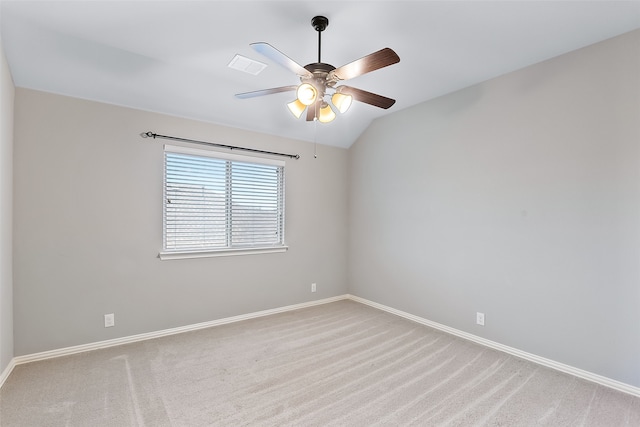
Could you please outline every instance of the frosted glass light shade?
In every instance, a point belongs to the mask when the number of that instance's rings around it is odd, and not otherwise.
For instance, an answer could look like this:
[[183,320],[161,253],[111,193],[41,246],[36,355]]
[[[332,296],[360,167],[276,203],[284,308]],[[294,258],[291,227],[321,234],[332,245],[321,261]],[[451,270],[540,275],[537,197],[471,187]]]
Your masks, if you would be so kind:
[[287,104],[287,107],[296,118],[300,118],[307,106],[301,102],[299,102],[301,101],[297,99]]
[[302,83],[297,89],[296,94],[299,101],[303,104],[308,106],[312,104],[316,101],[317,95],[317,91],[314,86],[308,83]]
[[325,103],[320,109],[318,120],[322,123],[327,123],[333,121],[336,117],[336,115],[330,106],[330,105]]
[[351,104],[353,99],[351,95],[346,95],[339,92],[335,92],[332,97],[332,102],[336,107],[340,113],[345,113],[349,108]]

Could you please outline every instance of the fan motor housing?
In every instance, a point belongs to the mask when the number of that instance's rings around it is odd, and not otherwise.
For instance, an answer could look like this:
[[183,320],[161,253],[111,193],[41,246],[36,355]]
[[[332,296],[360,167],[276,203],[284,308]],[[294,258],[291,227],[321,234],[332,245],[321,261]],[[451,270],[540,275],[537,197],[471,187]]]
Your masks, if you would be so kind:
[[330,64],[324,63],[312,63],[304,66],[305,69],[312,73],[314,77],[311,79],[301,79],[304,81],[307,81],[311,83],[311,80],[316,84],[313,85],[319,88],[325,86],[332,87],[338,81],[328,78],[330,72],[337,68]]
[[332,64],[322,63],[312,63],[305,66],[303,67],[307,70],[315,75],[317,74],[321,74],[325,75],[332,71],[336,69],[337,68],[331,65]]

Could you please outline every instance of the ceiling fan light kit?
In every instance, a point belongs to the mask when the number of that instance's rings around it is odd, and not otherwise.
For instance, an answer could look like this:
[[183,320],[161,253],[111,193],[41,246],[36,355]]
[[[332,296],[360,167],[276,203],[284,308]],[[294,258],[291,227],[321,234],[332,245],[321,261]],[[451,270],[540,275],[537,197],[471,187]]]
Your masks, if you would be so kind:
[[[340,81],[353,78],[399,62],[400,58],[391,48],[385,48],[352,62],[337,68],[321,61],[321,34],[329,24],[329,20],[323,16],[315,16],[311,22],[313,27],[318,33],[318,62],[309,64],[303,67],[269,44],[262,42],[251,44],[252,48],[261,54],[298,75],[301,83],[297,86],[286,86],[250,92],[236,94],[237,98],[243,99],[295,90],[296,94],[296,99],[286,105],[295,118],[300,118],[306,109],[306,120],[328,123],[334,120],[336,116],[331,104],[342,114],[346,113],[354,100],[380,108],[389,109],[396,101],[392,99],[356,88],[343,85],[336,86]],[[330,95],[330,103],[323,98]]]

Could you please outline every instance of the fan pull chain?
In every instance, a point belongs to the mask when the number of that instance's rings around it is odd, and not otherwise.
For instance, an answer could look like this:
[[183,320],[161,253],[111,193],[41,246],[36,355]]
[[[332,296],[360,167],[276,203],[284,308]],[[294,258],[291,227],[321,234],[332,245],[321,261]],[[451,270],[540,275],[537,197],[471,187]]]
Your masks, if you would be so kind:
[[317,120],[314,120],[314,159],[317,158]]

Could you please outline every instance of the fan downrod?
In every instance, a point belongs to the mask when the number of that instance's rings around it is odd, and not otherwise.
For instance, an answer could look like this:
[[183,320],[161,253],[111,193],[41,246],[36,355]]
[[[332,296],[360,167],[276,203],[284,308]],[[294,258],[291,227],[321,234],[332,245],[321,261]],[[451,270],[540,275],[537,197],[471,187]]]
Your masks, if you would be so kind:
[[318,33],[318,63],[321,63],[321,33],[325,30],[329,23],[328,17],[320,16],[315,16],[311,22],[314,28]]
[[312,19],[311,23],[313,27],[316,31],[321,32],[325,30],[329,23],[329,19],[323,16],[316,16]]

